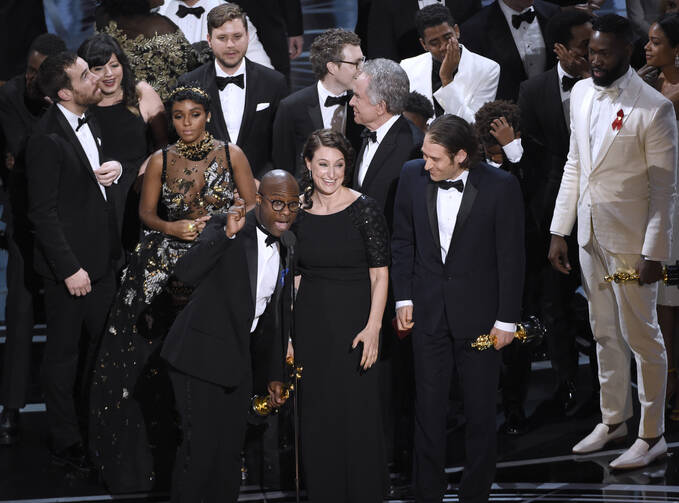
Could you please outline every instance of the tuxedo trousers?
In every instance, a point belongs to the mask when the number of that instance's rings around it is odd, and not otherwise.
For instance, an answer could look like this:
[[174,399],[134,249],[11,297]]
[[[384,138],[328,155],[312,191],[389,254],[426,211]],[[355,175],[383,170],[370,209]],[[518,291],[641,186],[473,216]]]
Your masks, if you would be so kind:
[[[70,294],[64,282],[45,278],[45,309],[47,328],[47,339],[42,366],[42,376],[48,423],[53,449],[60,450],[84,440],[80,423],[85,423],[88,416],[86,401],[88,395],[91,371],[95,355],[116,290],[116,281],[112,268],[105,276],[91,283],[91,292],[84,296],[74,296]],[[80,386],[75,388],[80,375]],[[86,339],[82,338],[84,332]]]
[[412,335],[415,385],[414,482],[416,503],[438,503],[442,501],[446,486],[445,470],[447,438],[446,427],[451,383],[456,372],[461,391],[465,420],[465,463],[459,491],[460,503],[487,503],[495,472],[496,450],[496,402],[501,359],[500,352],[492,348],[484,351],[470,349],[469,340],[452,337],[445,314],[431,334],[417,330],[417,320]]
[[641,286],[637,282],[619,283],[604,281],[604,276],[620,270],[627,271],[635,270],[642,256],[635,254],[617,254],[604,249],[593,234],[590,242],[580,249],[580,261],[584,289],[588,298],[590,322],[596,345],[599,366],[600,402],[603,424],[618,424],[632,417],[631,358],[633,354],[636,364],[638,397],[641,407],[641,414],[638,436],[644,438],[652,438],[664,434],[664,402],[667,373],[667,356],[656,313],[657,283]]
[[237,501],[240,488],[241,451],[243,447],[252,386],[250,375],[245,376],[240,386],[228,388],[202,380],[171,368],[170,375],[175,395],[176,406],[181,418],[182,440],[176,456],[171,492],[171,503],[233,503]]

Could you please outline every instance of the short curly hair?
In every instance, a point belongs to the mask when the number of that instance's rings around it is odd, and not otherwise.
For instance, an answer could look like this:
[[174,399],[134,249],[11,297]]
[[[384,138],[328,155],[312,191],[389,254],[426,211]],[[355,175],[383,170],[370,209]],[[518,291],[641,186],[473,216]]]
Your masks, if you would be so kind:
[[492,121],[503,116],[516,132],[520,132],[520,110],[518,106],[511,101],[503,100],[496,100],[485,104],[475,113],[475,125],[481,144],[487,146],[498,144],[497,139],[489,133]]
[[313,42],[310,47],[309,58],[313,72],[318,80],[322,80],[328,74],[327,63],[340,61],[343,57],[342,54],[343,48],[348,45],[360,46],[361,42],[360,38],[353,32],[339,28],[332,28],[320,34]]
[[418,11],[415,15],[414,23],[420,37],[424,39],[424,31],[428,28],[438,26],[445,23],[449,24],[452,28],[456,23],[448,7],[437,3],[425,7]]
[[411,91],[407,98],[404,111],[420,115],[427,120],[433,117],[435,114],[434,108],[431,102],[423,95],[415,91]]

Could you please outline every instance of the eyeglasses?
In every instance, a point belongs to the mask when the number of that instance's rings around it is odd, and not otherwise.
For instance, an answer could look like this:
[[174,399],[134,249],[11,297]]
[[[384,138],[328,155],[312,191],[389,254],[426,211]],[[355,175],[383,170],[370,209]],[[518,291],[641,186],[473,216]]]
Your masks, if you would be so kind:
[[362,57],[360,60],[352,62],[353,61],[338,60],[334,62],[338,63],[343,63],[353,65],[357,70],[361,68],[365,62],[366,58]]
[[270,202],[274,211],[279,212],[283,211],[286,206],[291,213],[294,213],[298,212],[301,206],[299,200],[291,201],[286,204],[283,200],[272,200],[263,195],[259,193],[260,196]]

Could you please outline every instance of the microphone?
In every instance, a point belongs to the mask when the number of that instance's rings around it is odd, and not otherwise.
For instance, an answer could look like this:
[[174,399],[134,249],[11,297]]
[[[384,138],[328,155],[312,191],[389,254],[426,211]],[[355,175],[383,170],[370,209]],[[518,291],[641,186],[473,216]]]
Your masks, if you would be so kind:
[[281,235],[280,240],[282,245],[287,249],[289,254],[293,250],[296,243],[296,237],[294,233],[289,230],[285,230]]

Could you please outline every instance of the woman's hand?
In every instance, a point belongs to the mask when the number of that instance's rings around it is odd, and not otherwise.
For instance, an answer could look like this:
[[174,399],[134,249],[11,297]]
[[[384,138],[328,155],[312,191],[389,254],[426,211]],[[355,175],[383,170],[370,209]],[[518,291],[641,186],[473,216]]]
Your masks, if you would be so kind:
[[356,348],[361,341],[363,344],[363,350],[360,365],[364,370],[369,369],[377,360],[379,348],[379,335],[380,331],[379,327],[374,328],[367,326],[354,338],[352,345],[352,349]]
[[286,356],[286,361],[290,358],[292,358],[294,362],[294,349],[293,346],[292,341],[288,341]]
[[211,219],[211,215],[204,215],[206,216],[199,217],[193,220],[196,226],[199,235],[202,232],[205,227],[207,222]]
[[182,220],[174,221],[166,223],[166,229],[165,233],[185,241],[192,241],[196,239],[200,232],[196,221],[188,219],[184,219]]

